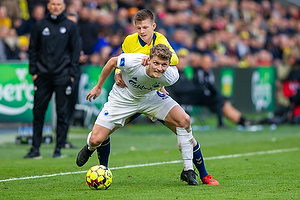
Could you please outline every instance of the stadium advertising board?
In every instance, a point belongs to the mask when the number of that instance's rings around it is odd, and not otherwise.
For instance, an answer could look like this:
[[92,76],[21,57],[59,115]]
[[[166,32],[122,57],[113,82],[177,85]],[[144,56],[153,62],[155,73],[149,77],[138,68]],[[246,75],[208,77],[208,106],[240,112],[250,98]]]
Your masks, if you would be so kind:
[[[18,63],[19,64],[11,63],[5,63],[0,66],[1,70],[0,89],[0,122],[24,122],[28,123],[32,122],[33,118],[32,110],[33,108],[34,90],[34,86],[30,75],[28,69],[28,64],[24,64]],[[45,117],[46,122],[50,121],[50,107],[49,107]]]
[[104,104],[108,99],[108,95],[114,83],[114,78],[113,80],[114,73],[111,74],[105,82],[101,91],[101,93],[96,99],[91,102],[90,102],[86,100],[86,96],[91,89],[98,83],[99,78],[102,71],[103,67],[95,66],[89,66],[87,67],[83,67],[82,70],[82,74],[80,80],[79,86],[79,90],[78,103],[82,105],[86,105],[92,108],[93,110],[93,115],[96,116],[98,115]]

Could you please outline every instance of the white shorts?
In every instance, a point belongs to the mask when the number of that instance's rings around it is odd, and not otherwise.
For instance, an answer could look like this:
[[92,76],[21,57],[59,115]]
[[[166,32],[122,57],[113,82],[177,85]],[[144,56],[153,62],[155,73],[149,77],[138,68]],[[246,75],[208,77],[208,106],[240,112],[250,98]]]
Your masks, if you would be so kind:
[[98,116],[95,123],[111,130],[116,126],[121,127],[119,126],[124,126],[126,119],[137,113],[141,113],[146,115],[153,121],[158,120],[156,119],[164,120],[167,115],[174,106],[179,104],[169,96],[167,96],[157,91],[155,94],[143,99],[136,100],[132,99],[124,99],[120,100],[109,97],[109,100],[105,104]]

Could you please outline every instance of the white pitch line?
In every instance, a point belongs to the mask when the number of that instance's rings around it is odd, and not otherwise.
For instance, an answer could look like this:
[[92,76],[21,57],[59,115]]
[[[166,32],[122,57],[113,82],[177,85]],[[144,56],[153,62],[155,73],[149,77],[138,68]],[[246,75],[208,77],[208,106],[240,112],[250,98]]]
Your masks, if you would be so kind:
[[[297,151],[300,149],[298,148],[291,148],[287,149],[279,149],[266,151],[252,152],[241,154],[236,154],[217,156],[204,158],[204,160],[212,160],[221,159],[234,158],[246,156],[250,156],[268,154],[281,153],[288,152]],[[53,174],[37,176],[24,177],[18,178],[12,178],[8,179],[0,180],[0,182],[5,182],[19,180],[24,180],[40,178],[52,177],[56,176],[67,175],[73,174],[86,173],[86,171],[79,171],[75,172],[69,172]],[[152,163],[145,164],[129,165],[118,167],[113,167],[109,169],[113,170],[122,169],[132,168],[143,167],[160,165],[169,164],[179,163],[183,161],[180,160],[174,160],[176,161],[171,161]]]

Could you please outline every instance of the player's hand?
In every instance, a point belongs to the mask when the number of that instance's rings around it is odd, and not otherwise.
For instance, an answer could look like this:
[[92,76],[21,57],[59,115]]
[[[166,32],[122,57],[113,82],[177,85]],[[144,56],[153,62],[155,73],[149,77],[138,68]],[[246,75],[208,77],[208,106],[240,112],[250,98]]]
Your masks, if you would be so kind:
[[149,64],[149,58],[148,60],[149,56],[146,56],[142,58],[142,63],[141,64],[145,66]]
[[101,88],[100,88],[96,86],[87,94],[86,99],[87,100],[91,102],[91,99],[95,99],[99,96],[101,92]]
[[168,91],[164,88],[166,87],[161,87],[160,92],[166,95],[169,95]]
[[121,73],[117,73],[114,75],[114,79],[116,83],[116,85],[122,88],[123,88],[127,87],[125,83],[122,78],[122,74]]

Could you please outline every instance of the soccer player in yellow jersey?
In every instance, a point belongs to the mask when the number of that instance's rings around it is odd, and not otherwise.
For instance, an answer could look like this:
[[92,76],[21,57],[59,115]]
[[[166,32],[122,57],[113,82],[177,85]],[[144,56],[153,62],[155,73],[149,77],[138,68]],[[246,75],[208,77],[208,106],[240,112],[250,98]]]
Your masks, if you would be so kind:
[[[149,55],[151,47],[157,44],[165,44],[170,50],[172,52],[171,63],[170,65],[178,65],[178,57],[166,38],[161,34],[154,31],[156,27],[154,15],[150,10],[144,9],[138,11],[135,15],[133,19],[134,23],[137,33],[132,34],[126,37],[122,45],[122,51],[125,53],[141,53]],[[193,162],[199,172],[203,184],[219,185],[219,182],[213,179],[213,177],[208,174],[205,168],[204,162],[199,143],[193,138]],[[107,166],[110,152],[110,138],[109,138],[103,142],[100,147],[97,148],[98,157],[100,164]],[[120,73],[116,71],[115,79],[116,85],[122,88],[127,87]],[[161,122],[176,134],[176,127],[171,124],[161,121]],[[186,174],[183,171],[181,175],[181,180],[188,182]],[[141,114],[138,114],[131,117],[127,122],[132,121]],[[166,95],[169,93],[162,87],[160,91]]]

